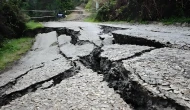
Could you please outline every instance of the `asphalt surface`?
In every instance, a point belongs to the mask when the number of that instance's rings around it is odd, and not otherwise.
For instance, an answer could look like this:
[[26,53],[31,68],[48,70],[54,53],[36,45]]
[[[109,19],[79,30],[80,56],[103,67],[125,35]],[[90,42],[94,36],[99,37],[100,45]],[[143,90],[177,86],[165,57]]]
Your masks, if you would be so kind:
[[[0,75],[1,92],[2,102],[9,99],[10,93],[13,98],[15,94],[19,93],[19,96],[13,99],[9,104],[5,104],[1,108],[1,110],[5,110],[9,109],[14,110],[36,110],[34,109],[43,110],[68,110],[70,109],[79,110],[99,109],[104,110],[104,109],[108,110],[112,109],[117,110],[130,110],[130,106],[112,89],[114,88],[109,88],[107,82],[103,81],[103,75],[100,75],[90,69],[88,69],[82,64],[78,60],[80,56],[85,56],[91,53],[96,46],[95,42],[100,45],[101,41],[97,35],[100,30],[98,26],[87,22],[85,28],[89,30],[90,26],[93,26],[91,32],[87,32],[83,31],[79,37],[86,42],[82,43],[74,44],[70,43],[72,36],[64,35],[57,36],[56,31],[51,32],[47,33],[41,33],[36,36],[36,40],[31,50],[19,61],[17,65],[10,70]],[[63,79],[58,83],[56,83],[61,74],[67,73],[68,69],[72,75]],[[76,25],[67,28],[75,29],[82,25]],[[91,35],[95,36],[92,40],[90,36]],[[96,27],[98,30],[92,30]],[[66,57],[61,54],[62,52]],[[23,95],[23,91],[25,92]]]
[[[189,43],[190,27],[182,27],[155,25],[135,25],[127,24],[117,25],[80,22],[62,21],[64,22],[48,22],[44,23],[44,27],[55,28],[64,28],[66,29],[61,35],[57,34],[56,30],[48,33],[40,33],[36,36],[36,40],[31,50],[11,69],[0,75],[0,100],[1,110],[124,110],[139,109],[144,110],[148,109],[163,110],[186,110],[190,109],[190,79],[190,56]],[[74,32],[66,31],[68,30],[72,30]]]

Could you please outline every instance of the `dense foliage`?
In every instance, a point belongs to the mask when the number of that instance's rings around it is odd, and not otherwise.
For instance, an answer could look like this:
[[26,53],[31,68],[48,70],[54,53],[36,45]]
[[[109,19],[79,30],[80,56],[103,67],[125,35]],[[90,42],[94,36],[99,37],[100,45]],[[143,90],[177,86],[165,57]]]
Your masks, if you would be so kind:
[[154,21],[156,20],[167,19],[173,17],[179,18],[180,17],[190,17],[190,1],[188,0],[106,0],[106,1],[99,11],[97,16],[96,19],[101,21],[116,20],[135,20],[139,21],[144,20]]
[[25,20],[22,14],[19,9],[17,3],[19,3],[15,0],[9,0],[9,2],[6,2],[6,0],[1,0],[0,3],[0,46],[3,41],[4,40],[10,38],[17,38],[21,36],[23,31],[25,28]]
[[[57,13],[64,13],[66,9],[67,10],[72,9],[77,5],[78,5],[79,2],[80,4],[80,0],[25,0],[25,2],[22,2],[21,7],[26,10],[53,10]],[[28,13],[29,16],[40,16],[47,15],[45,16],[50,15],[55,15],[55,13],[42,13],[36,12],[38,13],[32,12]]]
[[25,23],[26,25],[27,16],[20,10],[54,10],[57,12],[55,13],[41,13],[37,12],[36,13],[30,12],[25,14],[27,14],[30,16],[46,15],[50,15],[56,16],[56,13],[60,12],[64,12],[65,10],[72,9],[75,7],[75,3],[77,5],[82,0],[0,0],[0,46],[2,46],[2,42],[6,39],[15,38],[21,37],[23,32],[26,28]]

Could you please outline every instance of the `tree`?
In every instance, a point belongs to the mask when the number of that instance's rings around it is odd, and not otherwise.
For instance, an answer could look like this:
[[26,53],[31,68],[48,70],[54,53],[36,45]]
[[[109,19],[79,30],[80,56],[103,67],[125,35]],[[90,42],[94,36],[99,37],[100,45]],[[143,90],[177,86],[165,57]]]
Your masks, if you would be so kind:
[[17,38],[21,36],[23,31],[25,28],[25,20],[19,8],[18,8],[20,1],[18,0],[12,0],[6,1],[8,0],[4,0],[0,1],[0,44],[2,43],[4,39],[11,38]]

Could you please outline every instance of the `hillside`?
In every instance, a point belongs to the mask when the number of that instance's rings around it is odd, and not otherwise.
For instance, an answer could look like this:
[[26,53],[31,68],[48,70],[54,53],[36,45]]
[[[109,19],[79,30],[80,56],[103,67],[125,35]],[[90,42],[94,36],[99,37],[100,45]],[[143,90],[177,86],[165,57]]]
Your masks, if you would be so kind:
[[190,18],[189,20],[190,14],[190,1],[188,0],[99,0],[100,4],[100,8],[97,14],[96,19],[96,20],[103,21],[119,21],[117,20],[129,21],[133,20],[134,21],[158,21],[168,19],[177,19],[182,22],[190,22]]

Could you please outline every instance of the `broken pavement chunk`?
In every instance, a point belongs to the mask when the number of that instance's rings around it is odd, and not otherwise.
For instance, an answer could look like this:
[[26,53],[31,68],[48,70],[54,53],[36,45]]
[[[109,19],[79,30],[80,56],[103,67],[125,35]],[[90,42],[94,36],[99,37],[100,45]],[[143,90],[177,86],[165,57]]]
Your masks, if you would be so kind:
[[115,44],[113,45],[109,45],[105,46],[102,48],[103,52],[102,52],[100,57],[102,58],[106,58],[111,61],[116,61],[129,58],[134,56],[138,54],[141,54],[147,51],[149,51],[155,48],[153,47],[144,46],[130,45],[121,45]]
[[188,94],[181,93],[184,91],[182,90],[190,91],[189,87],[190,81],[190,80],[187,76],[188,73],[189,75],[190,67],[190,51],[184,50],[175,49],[167,48],[161,48],[163,49],[158,49],[154,50],[149,53],[145,53],[140,57],[136,57],[136,58],[123,61],[124,66],[126,70],[130,72],[129,76],[130,80],[131,80],[137,83],[141,86],[143,87],[144,83],[149,84],[143,88],[151,92],[150,93],[160,97],[167,97],[167,100],[174,100],[174,102],[189,109],[190,107],[190,101],[189,92],[186,93]]
[[65,44],[68,43],[72,42],[71,41],[71,37],[66,35],[62,35],[58,36],[58,43],[60,47]]
[[159,31],[161,32],[150,31],[150,30],[134,28],[135,29],[122,30],[118,30],[113,32],[113,35],[116,43],[123,44],[129,44],[144,45],[158,47],[158,48],[163,47],[174,47],[182,49],[186,49],[189,50],[190,48],[190,38],[189,36],[182,33],[175,32],[169,33],[171,32],[165,32]]
[[22,90],[30,86],[39,82],[41,82],[49,79],[60,74],[61,73],[69,69],[70,68],[71,68],[70,62],[68,61],[64,58],[60,58],[59,60],[47,62],[45,63],[44,67],[39,68],[35,70],[30,71],[29,73],[21,77],[13,87],[6,91],[6,94],[9,94],[13,92]]
[[91,53],[95,47],[93,43],[87,42],[83,42],[80,44],[75,44],[75,45],[71,43],[70,44],[71,38],[70,36],[62,35],[63,36],[59,36],[58,39],[60,50],[62,54],[64,54],[65,57],[74,59],[75,60],[79,58],[77,57],[85,56]]
[[70,44],[66,44],[61,47],[60,46],[61,53],[62,51],[63,55],[64,53],[67,58],[78,59],[78,57],[85,56],[89,54],[93,51],[94,47],[94,45],[89,43],[87,43],[83,45],[76,45]]

